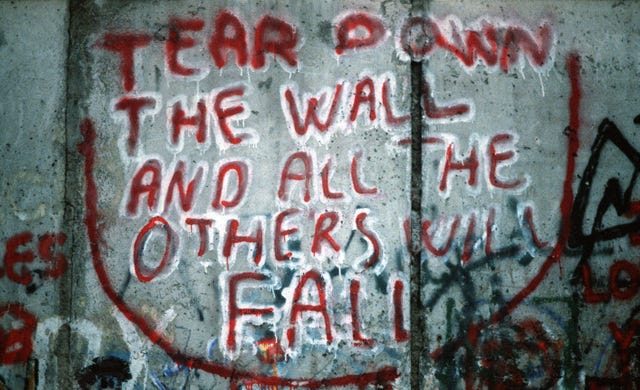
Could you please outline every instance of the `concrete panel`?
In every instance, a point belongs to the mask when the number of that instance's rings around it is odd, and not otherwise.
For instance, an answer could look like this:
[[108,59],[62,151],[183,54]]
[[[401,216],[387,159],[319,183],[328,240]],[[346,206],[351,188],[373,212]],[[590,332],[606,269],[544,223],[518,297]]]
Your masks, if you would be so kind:
[[549,1],[303,2],[229,2],[0,2],[0,51],[5,95],[0,106],[4,159],[2,164],[0,300],[0,384],[8,388],[505,388],[637,388],[640,287],[638,197],[635,182],[640,164],[637,141],[640,7],[634,2]]
[[37,382],[39,360],[42,364],[39,371],[45,374],[45,363],[57,370],[55,355],[60,349],[54,341],[38,333],[43,323],[67,316],[70,302],[64,278],[71,268],[71,260],[65,253],[70,241],[65,231],[65,181],[66,171],[65,134],[67,30],[67,6],[65,1],[38,2],[0,2],[0,83],[2,87],[2,97],[0,101],[0,140],[2,147],[0,213],[0,237],[2,241],[0,275],[0,387],[21,388]]
[[423,363],[425,387],[464,385],[473,388],[529,388],[611,386],[631,387],[637,380],[637,366],[627,349],[633,346],[620,344],[622,334],[634,334],[637,310],[637,243],[633,237],[637,229],[634,209],[638,120],[638,30],[634,27],[640,15],[637,4],[608,2],[473,2],[434,2],[423,13],[428,16],[428,37],[437,42],[425,58],[423,70],[433,78],[436,97],[464,101],[474,114],[444,123],[428,123],[427,135],[439,139],[425,148],[423,172],[423,216],[428,228],[423,243],[422,293],[428,355]]

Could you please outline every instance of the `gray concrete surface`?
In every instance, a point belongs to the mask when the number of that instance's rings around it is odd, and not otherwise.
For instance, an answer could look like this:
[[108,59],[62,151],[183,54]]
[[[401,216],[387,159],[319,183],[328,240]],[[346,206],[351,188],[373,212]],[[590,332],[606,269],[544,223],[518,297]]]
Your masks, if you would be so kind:
[[636,2],[543,1],[251,2],[0,1],[0,53],[2,162],[0,304],[0,388],[162,389],[235,388],[635,388],[639,380],[640,293],[638,171],[640,8]]

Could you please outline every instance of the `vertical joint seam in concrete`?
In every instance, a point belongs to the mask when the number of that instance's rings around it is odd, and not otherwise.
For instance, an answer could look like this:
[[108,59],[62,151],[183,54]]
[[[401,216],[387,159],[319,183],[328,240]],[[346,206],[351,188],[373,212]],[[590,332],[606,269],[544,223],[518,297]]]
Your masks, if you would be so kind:
[[[425,322],[421,294],[422,289],[421,272],[421,236],[423,184],[422,171],[423,158],[422,153],[423,124],[421,103],[424,78],[423,61],[412,61],[410,69],[411,75],[411,175],[411,182],[410,195],[411,203],[410,226],[410,333],[410,364],[411,374],[410,383],[412,389],[422,389],[422,357],[425,339]],[[415,16],[425,12],[423,8],[429,9],[429,1],[411,0],[411,14]]]

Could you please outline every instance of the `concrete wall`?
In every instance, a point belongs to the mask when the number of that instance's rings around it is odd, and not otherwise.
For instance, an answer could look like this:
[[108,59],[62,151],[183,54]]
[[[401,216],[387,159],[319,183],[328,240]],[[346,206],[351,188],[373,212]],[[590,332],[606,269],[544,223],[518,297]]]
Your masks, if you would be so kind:
[[2,162],[0,301],[0,388],[158,388],[639,388],[640,291],[640,195],[634,183],[640,170],[639,142],[640,6],[634,2],[543,1],[251,2],[204,2],[34,1],[0,2],[0,75],[5,92],[0,107]]

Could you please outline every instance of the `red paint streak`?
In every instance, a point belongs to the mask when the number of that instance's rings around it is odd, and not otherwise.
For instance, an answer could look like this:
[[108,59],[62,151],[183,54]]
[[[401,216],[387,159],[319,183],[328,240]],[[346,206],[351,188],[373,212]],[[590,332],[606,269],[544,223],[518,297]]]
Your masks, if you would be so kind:
[[471,258],[473,254],[474,238],[475,229],[476,221],[476,215],[472,212],[470,216],[464,243],[463,250],[461,258],[461,264],[463,265],[467,263]]
[[[31,355],[33,348],[33,342],[32,338],[37,326],[37,318],[31,313],[22,307],[22,305],[17,303],[11,303],[0,306],[0,319],[6,316],[12,317],[15,320],[19,321],[20,325],[16,328],[14,324],[10,329],[0,328],[0,365],[8,365],[25,363]],[[15,321],[9,321],[10,324]]]
[[243,139],[247,138],[247,134],[242,134],[238,136],[234,135],[233,131],[228,123],[228,119],[234,116],[245,112],[245,106],[240,102],[239,104],[228,107],[225,106],[225,99],[234,100],[235,98],[244,96],[245,88],[244,86],[240,86],[222,90],[221,92],[216,95],[214,102],[214,111],[217,118],[219,127],[226,141],[234,145],[241,143]]
[[289,114],[292,120],[293,127],[296,134],[302,136],[306,135],[311,122],[319,132],[324,133],[332,126],[342,92],[343,84],[337,84],[327,113],[326,118],[323,123],[318,117],[318,110],[324,105],[326,94],[323,93],[319,98],[311,97],[306,103],[306,114],[302,123],[300,112],[296,104],[294,94],[288,87],[284,93],[285,102],[287,102]]
[[[338,21],[335,32],[337,42],[335,50],[337,55],[345,54],[345,51],[350,51],[374,46],[382,42],[386,37],[386,28],[382,20],[375,16],[365,12],[355,12],[347,15]],[[360,36],[362,31],[366,31],[366,35]]]
[[323,194],[326,199],[342,199],[346,196],[341,192],[335,192],[331,190],[329,180],[330,173],[331,167],[331,159],[329,159],[322,169],[321,174],[321,181]]
[[358,162],[364,153],[359,149],[352,158],[350,170],[352,183],[353,188],[356,193],[364,195],[372,195],[377,194],[378,190],[377,187],[372,187],[368,188],[363,185],[358,176],[359,169],[358,168]]
[[[317,270],[310,270],[303,275],[294,292],[290,318],[290,326],[286,332],[288,343],[292,349],[295,343],[296,324],[302,312],[314,312],[321,313],[325,324],[325,331],[327,343],[330,344],[333,340],[331,324],[327,309],[324,282],[320,274]],[[308,281],[312,281],[316,288],[318,299],[318,304],[304,304],[299,302],[304,288]]]
[[[443,144],[444,142],[445,141],[440,138],[436,137],[424,137],[420,140],[422,145],[427,144]],[[397,142],[398,146],[403,146],[410,145],[412,141],[411,138],[405,138],[401,139]]]
[[[15,235],[8,239],[5,244],[6,248],[6,252],[4,257],[4,261],[7,277],[12,281],[20,284],[27,285],[32,282],[32,275],[25,263],[31,263],[35,259],[35,255],[32,250],[20,251],[17,249],[28,244],[33,240],[33,234],[29,232],[24,232]],[[22,264],[19,272],[16,272],[15,267],[16,264]]]
[[473,188],[476,185],[477,171],[479,163],[475,146],[472,145],[469,157],[461,162],[453,161],[454,149],[454,145],[452,142],[447,148],[445,154],[445,160],[444,167],[439,187],[439,191],[445,191],[447,187],[449,171],[454,170],[460,171],[465,170],[469,170],[469,177],[466,183]]
[[257,225],[255,235],[238,235],[239,220],[235,219],[230,219],[227,229],[227,233],[225,243],[223,249],[223,256],[228,259],[231,255],[231,251],[233,246],[240,243],[254,244],[255,246],[254,256],[253,260],[256,265],[260,264],[263,256],[263,245],[264,233],[262,224],[260,220],[257,220]]
[[179,62],[178,58],[180,50],[192,48],[196,45],[196,41],[193,37],[182,35],[186,31],[191,31],[196,32],[202,30],[204,26],[204,21],[198,18],[188,19],[184,19],[170,18],[169,23],[169,30],[168,37],[165,48],[166,52],[167,66],[172,73],[182,76],[189,76],[198,73],[198,69],[190,68],[185,66]]
[[517,306],[533,292],[546,277],[551,267],[560,260],[570,232],[570,216],[574,196],[572,186],[579,146],[580,115],[581,85],[580,73],[581,69],[579,56],[573,52],[567,59],[566,63],[570,81],[569,114],[569,121],[566,168],[563,186],[563,194],[560,205],[561,223],[561,230],[557,241],[551,253],[547,258],[534,278],[502,308],[492,315],[492,322],[498,322],[513,311]]
[[[315,230],[311,248],[311,252],[315,255],[319,254],[322,249],[322,244],[326,242],[335,252],[339,252],[341,249],[340,245],[335,241],[331,235],[332,230],[337,226],[340,220],[338,212],[329,211],[320,214],[317,219],[315,225]],[[325,227],[325,221],[329,219],[329,224]]]
[[538,235],[534,226],[533,216],[533,212],[531,208],[527,206],[524,210],[524,216],[529,226],[533,241],[535,245],[539,248],[546,248],[549,244],[549,243],[540,239]]
[[[146,283],[151,281],[161,273],[166,267],[174,253],[174,250],[177,246],[177,236],[166,219],[157,215],[151,219],[140,231],[135,240],[133,250],[133,263],[136,276],[141,282]],[[161,260],[154,269],[150,269],[145,265],[141,259],[146,242],[149,238],[151,231],[158,227],[165,231],[166,236],[164,252]]]
[[173,196],[176,189],[177,189],[181,208],[185,213],[192,209],[195,198],[195,189],[198,187],[203,175],[203,167],[198,167],[194,176],[185,188],[184,178],[185,174],[185,161],[179,161],[176,165],[175,171],[170,181],[167,191],[164,208],[165,212],[167,212],[173,200]]
[[283,60],[291,67],[297,67],[298,62],[296,50],[298,43],[298,35],[295,27],[285,21],[266,14],[256,24],[253,54],[251,61],[253,69],[259,69],[264,67],[266,63],[266,54],[271,53],[274,57],[278,56]]
[[374,232],[373,232],[365,226],[365,220],[369,213],[364,211],[357,214],[355,218],[356,226],[357,230],[369,241],[373,249],[372,255],[368,258],[364,264],[364,268],[367,269],[376,265],[379,261],[382,256],[382,245],[377,237]]
[[373,340],[366,337],[361,333],[361,326],[359,318],[359,302],[360,280],[352,280],[350,284],[350,298],[351,308],[352,330],[352,336],[354,341],[354,345],[359,346],[365,346],[369,347],[373,345]]
[[[280,182],[278,192],[278,198],[283,201],[287,201],[288,197],[287,190],[287,183],[289,180],[304,181],[304,191],[303,202],[308,203],[311,199],[311,194],[312,162],[310,154],[301,150],[290,155],[284,165],[280,177]],[[295,173],[291,172],[292,166],[295,161],[300,161],[302,164],[304,169],[302,173]]]
[[[574,53],[569,56],[567,60],[567,65],[571,87],[571,94],[569,98],[569,115],[570,119],[569,123],[570,133],[569,137],[571,146],[573,142],[578,143],[578,133],[580,126],[580,103],[582,94],[580,74],[581,68],[579,55]],[[571,162],[571,168],[575,163],[575,159],[569,159],[568,162]],[[577,150],[580,145],[573,145],[573,149]]]
[[471,323],[470,323],[467,329],[467,337],[470,343],[473,347],[477,346],[480,333],[482,329],[482,325]]
[[172,129],[171,136],[171,141],[174,145],[178,143],[183,127],[187,126],[196,128],[195,135],[196,141],[201,144],[206,142],[207,136],[207,110],[205,101],[203,99],[198,102],[196,108],[196,114],[192,116],[187,116],[180,101],[176,102],[171,109],[172,113],[171,118]]
[[293,234],[299,231],[298,227],[293,227],[283,230],[282,226],[285,218],[289,216],[294,215],[300,212],[302,210],[293,208],[292,209],[288,209],[278,213],[275,219],[274,238],[274,256],[277,261],[285,261],[289,259],[294,255],[290,252],[283,253],[282,244],[286,241],[285,236]]
[[124,33],[120,34],[114,33],[105,33],[96,43],[97,46],[106,50],[118,53],[120,56],[120,70],[123,87],[126,92],[130,92],[135,86],[134,57],[134,50],[148,46],[152,39],[151,35],[136,33]]
[[161,348],[170,356],[172,360],[188,368],[200,369],[225,378],[231,378],[250,379],[261,385],[270,386],[306,387],[313,389],[335,386],[365,386],[369,384],[392,381],[400,376],[397,368],[386,366],[375,371],[324,379],[290,378],[284,378],[262,375],[233,368],[198,357],[186,354],[175,348],[163,334],[155,329],[155,324],[151,323],[127,304],[113,287],[104,263],[100,250],[100,246],[103,241],[101,230],[99,226],[98,193],[97,186],[94,175],[95,163],[95,148],[96,132],[93,122],[89,119],[84,119],[80,125],[80,130],[84,140],[78,145],[78,149],[84,158],[84,174],[86,186],[85,195],[85,214],[84,223],[86,227],[93,266],[99,281],[106,295],[123,314],[130,321],[135,324],[146,337]]
[[[143,194],[147,193],[147,206],[150,212],[154,212],[157,208],[158,204],[158,199],[161,189],[162,170],[159,160],[155,159],[150,159],[143,164],[134,175],[131,182],[129,200],[126,207],[127,213],[131,216],[138,214],[138,205]],[[150,174],[150,179],[145,184],[145,178]]]
[[440,248],[436,248],[433,244],[431,235],[429,234],[429,230],[431,226],[431,221],[427,220],[422,221],[422,225],[421,234],[423,243],[429,252],[436,256],[440,257],[446,255],[450,249],[455,235],[460,222],[460,216],[456,215],[454,218],[450,228],[448,237],[446,243]]
[[393,297],[394,319],[394,337],[397,342],[405,342],[409,340],[410,336],[409,332],[404,328],[404,323],[403,298],[404,283],[400,280],[396,280],[393,285]]
[[214,22],[214,31],[209,43],[209,50],[215,63],[218,68],[223,68],[226,64],[229,51],[234,50],[236,57],[236,63],[238,67],[243,67],[248,63],[247,42],[247,34],[243,23],[236,15],[227,10],[222,10],[217,15]]
[[139,138],[140,122],[140,111],[149,108],[154,108],[156,103],[155,99],[148,97],[139,97],[125,96],[119,100],[114,107],[116,111],[127,111],[127,114],[129,122],[129,135],[127,143],[128,147],[128,151],[130,155],[133,155]]
[[208,241],[207,228],[212,226],[213,220],[209,219],[193,218],[186,218],[185,221],[186,224],[191,226],[195,225],[198,226],[198,231],[200,243],[199,248],[197,255],[200,257],[204,255],[206,251],[208,245]]
[[[248,186],[249,167],[244,161],[233,161],[223,164],[220,168],[218,174],[216,192],[211,205],[216,211],[224,208],[229,209],[233,208],[239,205],[246,193]],[[236,174],[235,196],[231,199],[223,199],[223,191],[226,187],[224,184],[227,176],[230,171],[234,171]]]
[[513,137],[509,134],[498,134],[491,138],[489,145],[489,162],[490,166],[489,173],[489,180],[492,186],[503,189],[513,189],[523,184],[523,180],[519,179],[508,181],[502,181],[497,176],[497,172],[499,163],[511,160],[515,155],[515,151],[511,149],[501,152],[497,152],[496,148],[496,144],[500,144],[502,142],[510,142]]
[[[268,278],[264,275],[259,273],[249,272],[243,272],[245,273],[236,274],[231,276],[229,282],[229,299],[228,303],[229,329],[227,339],[227,348],[231,351],[235,350],[236,346],[236,321],[238,316],[260,316],[274,313],[274,309],[270,307],[262,308],[240,307],[237,306],[237,298],[236,296],[239,282],[250,280],[262,281]],[[222,376],[227,376],[222,374],[218,374]]]
[[[405,238],[405,242],[409,253],[413,253],[412,247],[411,230],[411,222],[409,218],[405,219],[403,223],[403,227]],[[419,248],[420,244],[419,243],[415,245]]]

